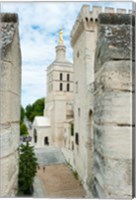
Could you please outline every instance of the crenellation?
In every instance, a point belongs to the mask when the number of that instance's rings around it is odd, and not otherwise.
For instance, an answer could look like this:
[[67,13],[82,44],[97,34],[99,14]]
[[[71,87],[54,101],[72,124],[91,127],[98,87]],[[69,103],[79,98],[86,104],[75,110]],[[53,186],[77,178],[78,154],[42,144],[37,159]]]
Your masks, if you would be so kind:
[[115,13],[115,9],[110,7],[105,7],[105,11],[104,9],[105,13]]
[[[84,5],[81,10],[73,27],[71,33],[71,39],[72,37],[71,43],[72,47],[76,41],[77,41],[78,37],[81,33],[83,30],[83,29],[87,31],[97,31],[97,24],[99,16],[102,13],[111,14],[115,14],[117,13],[121,15],[128,13],[131,14],[131,13],[130,9],[128,12],[126,9],[119,9],[119,8],[115,10],[114,8],[110,7],[104,7],[106,8],[99,6],[93,6],[91,11],[88,9],[90,9],[89,5]],[[111,21],[111,17],[115,17],[110,15],[109,14],[110,20],[108,21]]]
[[93,6],[92,9],[91,13],[90,11],[90,16],[94,18],[97,18],[100,13],[103,12],[103,7],[97,6]]
[[118,7],[116,13],[125,14],[127,13],[127,10],[125,9],[120,9]]

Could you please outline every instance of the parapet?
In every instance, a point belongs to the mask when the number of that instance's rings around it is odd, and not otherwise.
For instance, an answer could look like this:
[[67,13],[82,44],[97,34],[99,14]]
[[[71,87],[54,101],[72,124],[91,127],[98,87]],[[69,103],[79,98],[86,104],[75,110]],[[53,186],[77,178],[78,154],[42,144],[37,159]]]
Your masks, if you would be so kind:
[[6,47],[8,47],[11,43],[13,39],[14,34],[16,29],[16,27],[18,24],[18,15],[14,13],[15,14],[6,13],[2,13],[0,14],[1,28],[1,43],[2,43],[0,47],[1,52],[1,56],[3,57],[6,51]]
[[133,12],[130,10],[123,9],[117,8],[117,9],[110,7],[105,7],[105,8],[98,6],[94,6],[92,7],[92,11],[90,11],[90,6],[88,5],[83,5],[75,23],[72,29],[71,34],[71,45],[73,46],[75,41],[84,29],[87,30],[94,32],[97,27],[98,17],[100,13],[108,13],[112,14],[116,13],[121,14],[130,14]]

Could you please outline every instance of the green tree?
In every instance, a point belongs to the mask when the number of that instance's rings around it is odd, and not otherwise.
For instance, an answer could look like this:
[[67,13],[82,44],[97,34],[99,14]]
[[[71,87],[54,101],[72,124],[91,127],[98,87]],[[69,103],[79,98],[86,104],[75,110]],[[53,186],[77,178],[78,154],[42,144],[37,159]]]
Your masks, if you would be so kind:
[[20,123],[20,134],[21,136],[25,136],[29,134],[26,126],[24,123]]
[[37,100],[31,105],[30,104],[26,106],[26,110],[25,108],[26,112],[25,113],[28,120],[32,122],[33,122],[33,121],[36,115],[37,116],[42,116],[43,114],[44,107],[44,103],[45,99],[43,98],[41,98]]
[[29,145],[29,142],[27,142],[25,146],[23,143],[20,147],[20,151],[19,166],[19,175],[18,180],[19,192],[17,193],[25,195],[31,195],[33,192],[33,186],[34,178],[36,174],[37,163],[37,159],[35,154],[34,151],[34,147]]
[[23,107],[24,106],[21,106],[21,110],[20,121],[23,122],[24,120],[25,115],[25,111]]

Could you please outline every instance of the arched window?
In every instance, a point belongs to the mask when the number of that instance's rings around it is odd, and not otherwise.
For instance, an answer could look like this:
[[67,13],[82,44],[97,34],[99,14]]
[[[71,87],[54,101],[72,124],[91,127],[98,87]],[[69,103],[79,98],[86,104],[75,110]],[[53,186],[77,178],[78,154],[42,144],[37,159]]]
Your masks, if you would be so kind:
[[67,87],[67,91],[70,91],[70,86],[68,82]]
[[68,73],[67,75],[67,81],[71,80],[70,79],[70,75]]
[[35,128],[34,131],[34,143],[37,143],[37,132]]
[[63,85],[64,84],[60,83],[60,91],[64,90],[63,89]]
[[63,74],[61,72],[60,74],[60,80],[64,79],[63,78]]

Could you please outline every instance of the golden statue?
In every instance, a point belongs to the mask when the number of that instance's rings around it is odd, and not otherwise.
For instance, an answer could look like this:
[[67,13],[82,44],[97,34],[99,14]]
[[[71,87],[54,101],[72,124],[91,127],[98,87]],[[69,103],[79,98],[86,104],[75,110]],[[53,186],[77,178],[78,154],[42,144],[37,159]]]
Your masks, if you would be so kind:
[[59,44],[63,44],[63,33],[62,28],[59,33]]

